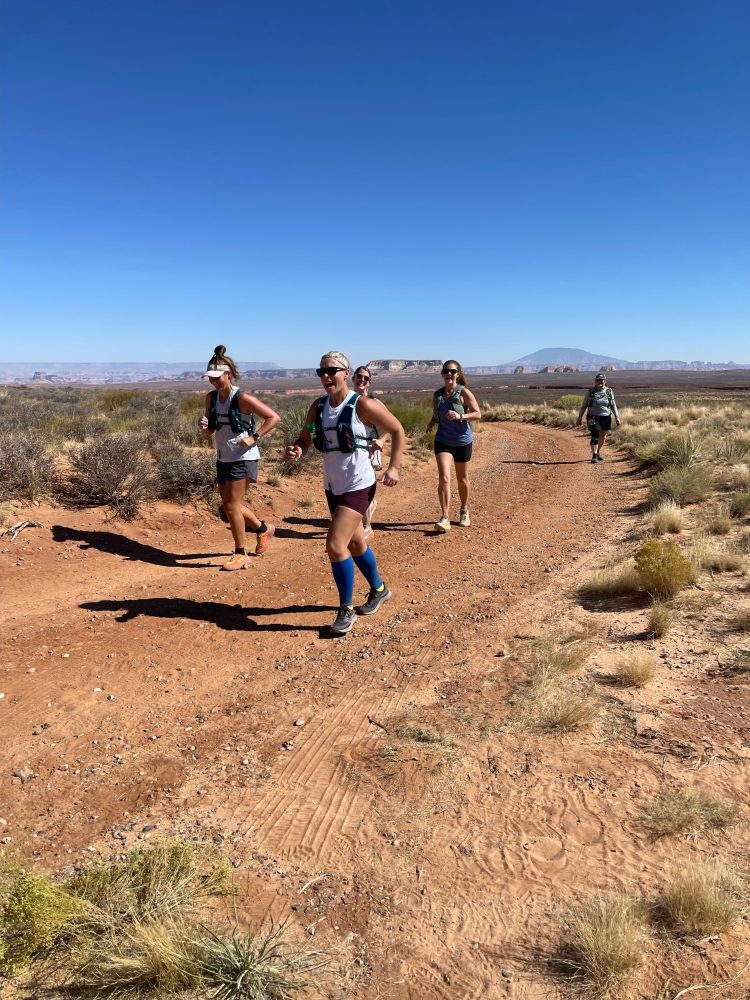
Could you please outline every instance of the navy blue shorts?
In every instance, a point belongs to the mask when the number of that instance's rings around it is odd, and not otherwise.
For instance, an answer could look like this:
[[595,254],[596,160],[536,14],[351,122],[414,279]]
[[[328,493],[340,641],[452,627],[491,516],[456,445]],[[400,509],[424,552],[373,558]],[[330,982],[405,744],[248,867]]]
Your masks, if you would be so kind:
[[455,462],[462,463],[468,463],[471,459],[472,455],[473,441],[466,445],[459,445],[459,446],[444,444],[436,440],[434,441],[434,451],[436,455],[442,453],[447,453],[452,456]]
[[221,485],[229,481],[236,481],[248,479],[253,483],[257,482],[259,464],[257,460],[242,460],[231,462],[216,461],[217,479],[218,484]]

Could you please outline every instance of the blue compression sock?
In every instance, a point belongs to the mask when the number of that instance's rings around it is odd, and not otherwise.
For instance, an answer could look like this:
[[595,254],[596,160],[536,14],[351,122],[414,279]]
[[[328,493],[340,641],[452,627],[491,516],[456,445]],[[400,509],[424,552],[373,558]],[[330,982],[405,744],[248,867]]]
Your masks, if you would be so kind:
[[338,590],[340,607],[353,606],[354,576],[354,563],[351,556],[344,560],[330,563],[334,579]]
[[358,556],[354,556],[353,560],[357,567],[366,578],[372,590],[379,591],[383,588],[383,582],[379,573],[375,556],[370,547],[368,546],[365,552]]

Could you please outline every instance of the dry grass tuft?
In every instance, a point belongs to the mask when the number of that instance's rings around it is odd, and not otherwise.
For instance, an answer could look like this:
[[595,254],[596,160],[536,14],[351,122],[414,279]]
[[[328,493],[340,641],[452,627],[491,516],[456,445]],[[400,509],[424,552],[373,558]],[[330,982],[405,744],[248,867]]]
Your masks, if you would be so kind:
[[621,985],[643,962],[647,937],[646,922],[641,906],[633,899],[618,893],[603,896],[597,896],[572,909],[566,917],[566,962],[587,991],[596,997],[603,997]]
[[635,567],[619,566],[607,566],[593,575],[580,589],[580,594],[585,597],[592,598],[611,598],[643,593],[644,589],[642,581]]
[[674,541],[664,542],[654,540],[645,543],[637,552],[635,556],[636,568],[644,589],[654,598],[673,598],[677,593],[694,580],[695,570],[691,562]]
[[518,696],[516,712],[516,723],[520,728],[554,733],[577,732],[592,725],[601,717],[602,705],[593,692],[580,693],[563,686],[556,671],[546,663],[534,669],[527,684]]
[[750,490],[739,490],[734,493],[730,499],[728,510],[731,517],[737,519],[742,519],[746,517],[750,514]]
[[674,612],[671,606],[667,602],[657,601],[652,605],[646,627],[646,632],[655,638],[662,638],[667,635],[673,624],[674,620]]
[[633,653],[623,659],[616,667],[612,675],[613,681],[625,687],[631,687],[642,688],[655,677],[658,661],[654,656],[643,653]]
[[658,536],[666,534],[679,534],[685,529],[685,515],[681,508],[671,499],[666,499],[659,504],[652,514],[649,520],[650,529],[653,534]]
[[724,536],[729,534],[733,526],[732,520],[726,512],[721,512],[710,517],[706,523],[706,529],[711,535]]
[[673,500],[678,506],[682,507],[705,500],[710,494],[713,488],[713,481],[709,472],[701,464],[684,467],[676,466],[668,468],[651,479],[649,483],[649,494],[652,505],[656,506],[667,499]]
[[743,890],[739,879],[722,864],[711,861],[675,875],[663,894],[659,909],[665,921],[673,930],[697,937],[720,933],[727,930],[743,915]]
[[655,837],[659,837],[678,834],[695,834],[705,829],[724,830],[735,822],[739,813],[739,807],[735,804],[714,797],[702,792],[695,793],[666,793],[658,797],[653,804],[643,809],[642,822]]

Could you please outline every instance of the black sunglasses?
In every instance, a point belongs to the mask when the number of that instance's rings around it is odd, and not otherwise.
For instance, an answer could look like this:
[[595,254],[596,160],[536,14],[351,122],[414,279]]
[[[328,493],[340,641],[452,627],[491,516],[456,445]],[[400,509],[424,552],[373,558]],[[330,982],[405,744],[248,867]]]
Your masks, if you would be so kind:
[[449,375],[453,376],[458,374],[458,369],[443,369],[441,373],[443,375]]
[[317,368],[316,373],[318,377],[328,376],[331,377],[335,375],[336,373],[346,371],[347,369],[339,367],[330,366],[330,367]]
[[363,381],[368,382],[368,384],[371,380],[369,376],[362,374],[355,374],[354,376],[354,380]]

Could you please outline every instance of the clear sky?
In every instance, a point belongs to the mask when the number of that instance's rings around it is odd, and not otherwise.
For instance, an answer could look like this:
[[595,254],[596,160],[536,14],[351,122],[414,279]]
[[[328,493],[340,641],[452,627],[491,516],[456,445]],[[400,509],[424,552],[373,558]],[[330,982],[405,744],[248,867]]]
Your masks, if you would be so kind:
[[501,363],[546,346],[570,346],[633,360],[663,358],[750,361],[749,47],[750,4],[742,0],[12,0],[4,4],[1,360],[204,360],[218,341],[241,359],[309,367],[329,346],[343,349],[359,360],[377,357],[441,358],[457,355],[464,364]]

